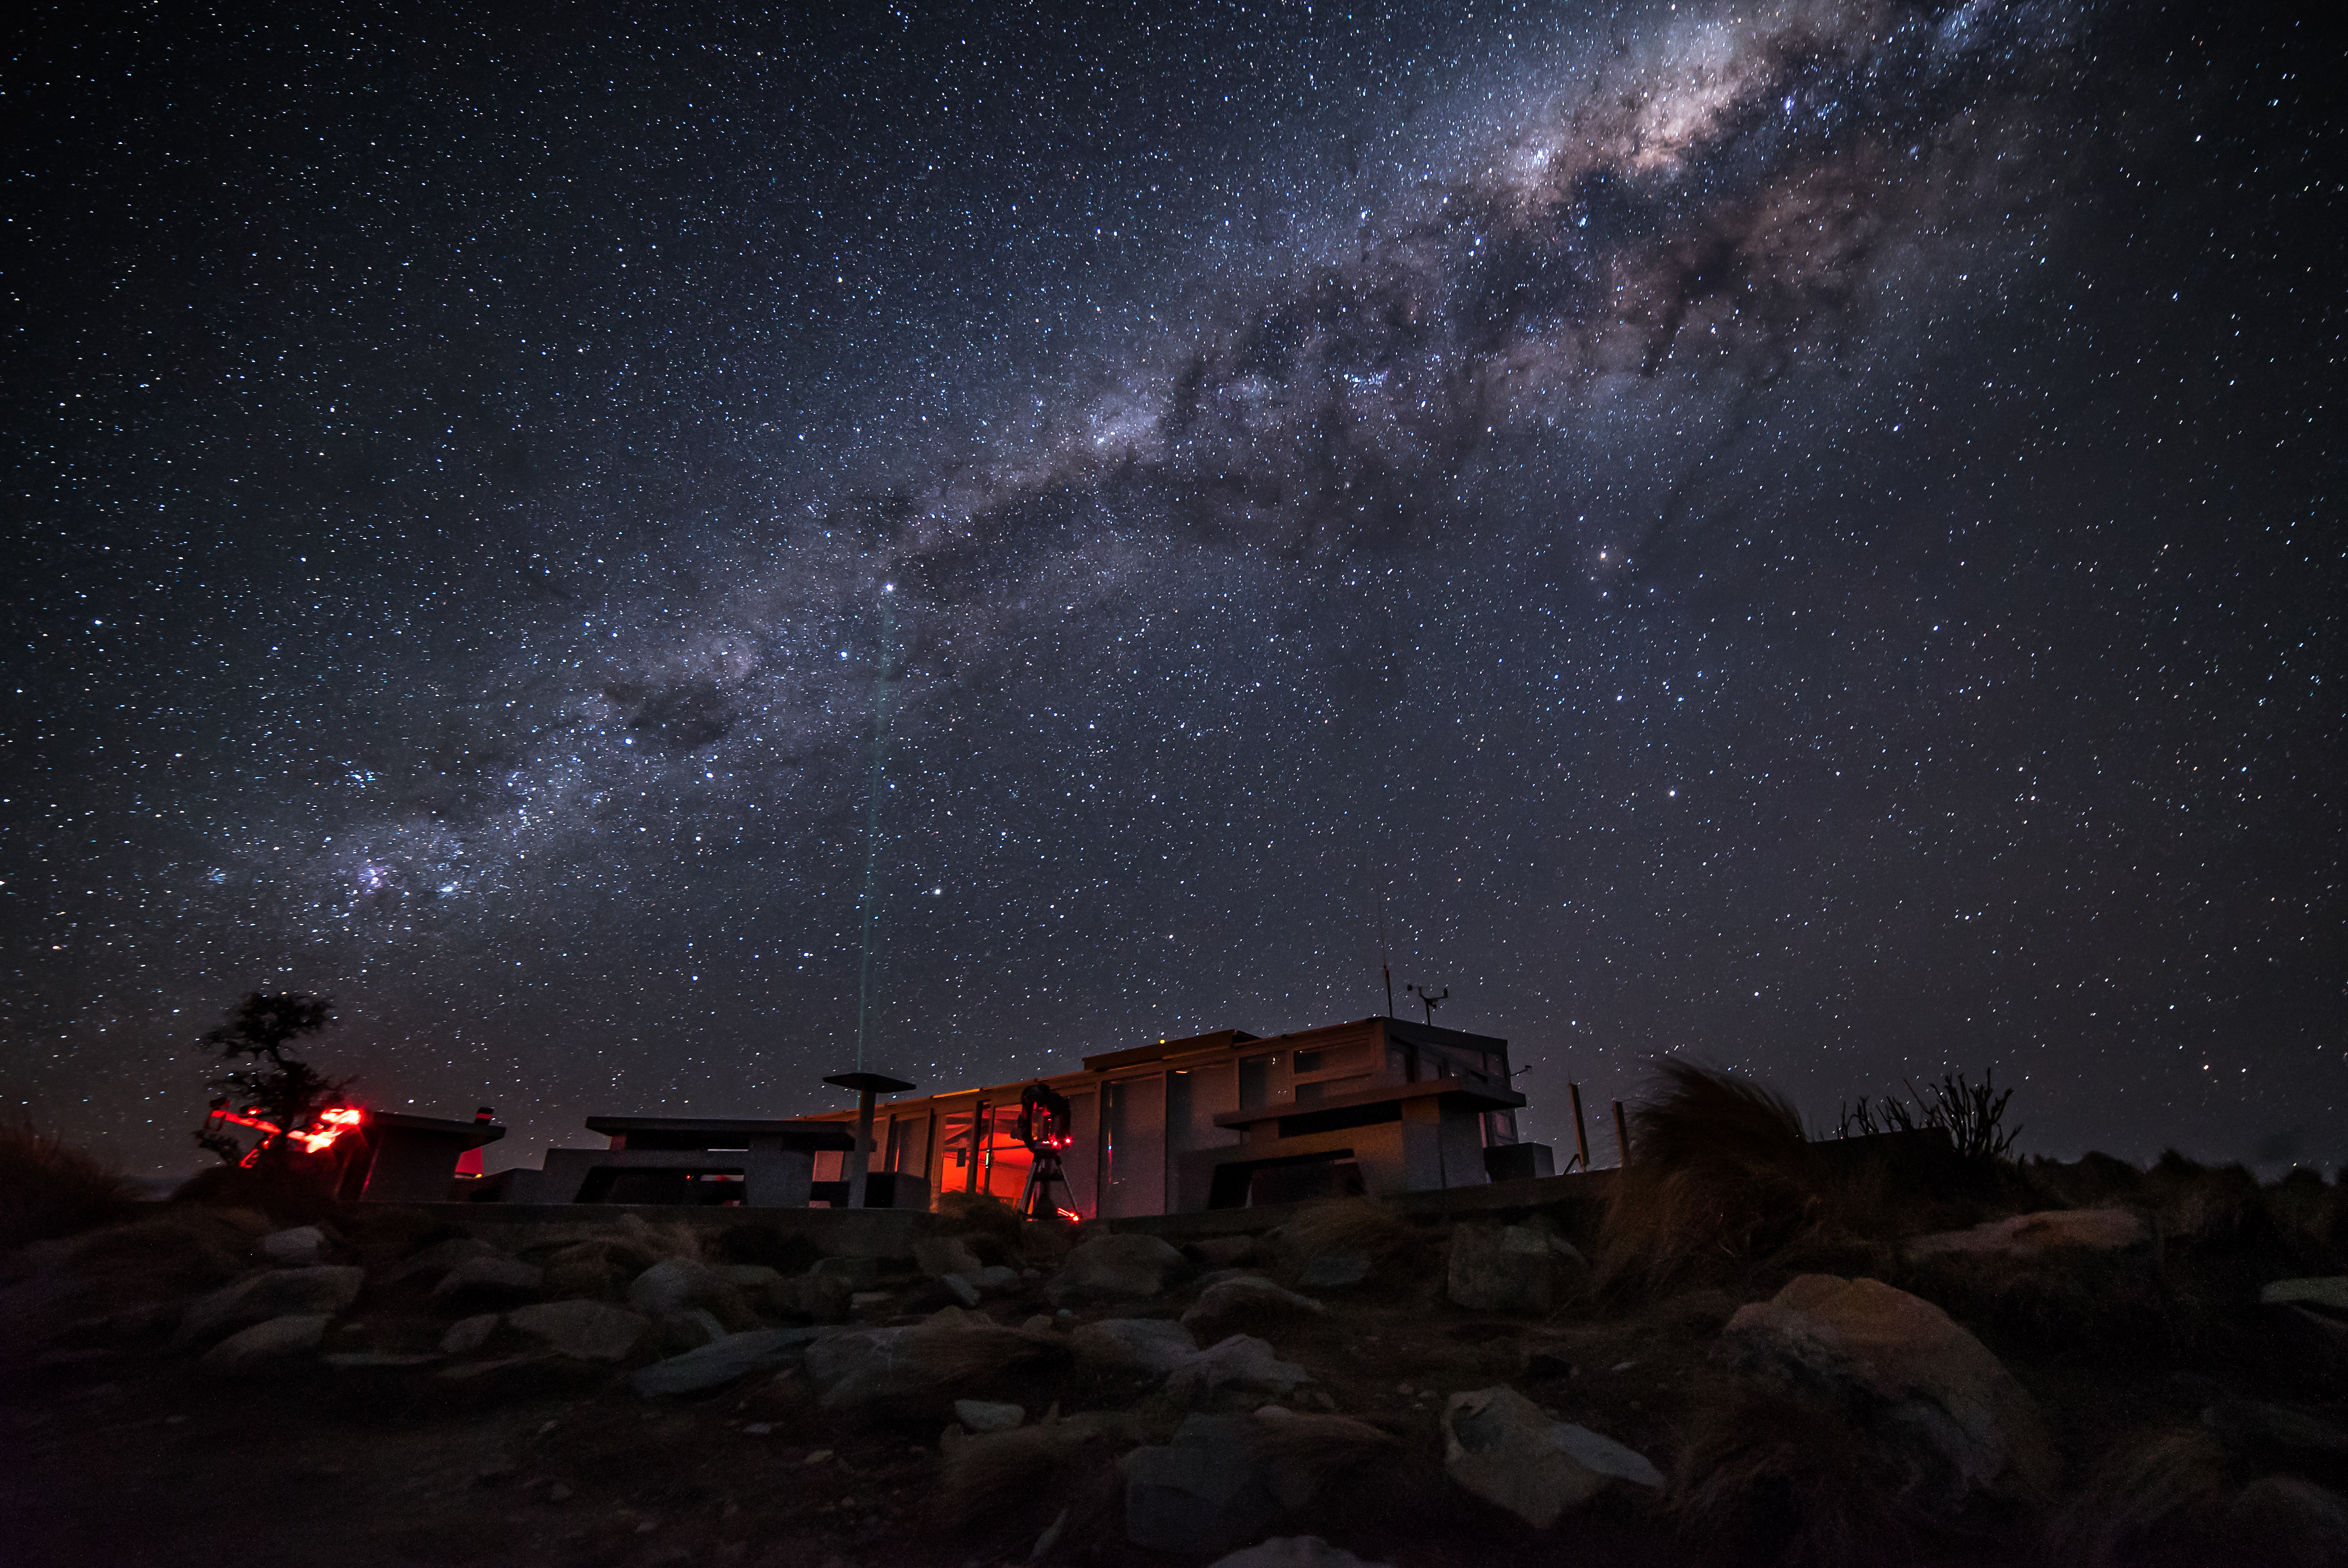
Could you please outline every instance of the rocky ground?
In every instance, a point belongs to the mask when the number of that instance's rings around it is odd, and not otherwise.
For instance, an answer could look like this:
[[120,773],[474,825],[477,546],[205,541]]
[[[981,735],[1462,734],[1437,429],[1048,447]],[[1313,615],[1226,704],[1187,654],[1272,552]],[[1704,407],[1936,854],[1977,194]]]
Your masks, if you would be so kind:
[[1603,1205],[1572,1200],[1468,1223],[1415,1222],[1373,1203],[1264,1213],[1261,1232],[1190,1242],[1019,1224],[997,1207],[953,1211],[904,1257],[822,1257],[747,1214],[715,1225],[606,1215],[520,1228],[399,1211],[350,1212],[299,1227],[238,1208],[185,1204],[11,1256],[0,1291],[7,1460],[0,1531],[12,1561],[58,1564],[373,1563],[942,1565],[1050,1563],[1270,1565],[1854,1562],[2348,1563],[2348,1278],[2321,1270],[2343,1237],[2337,1187],[2265,1188],[2219,1172],[2169,1183],[2109,1163],[2010,1178],[1958,1228],[1818,1232],[1637,1279],[1607,1264]]

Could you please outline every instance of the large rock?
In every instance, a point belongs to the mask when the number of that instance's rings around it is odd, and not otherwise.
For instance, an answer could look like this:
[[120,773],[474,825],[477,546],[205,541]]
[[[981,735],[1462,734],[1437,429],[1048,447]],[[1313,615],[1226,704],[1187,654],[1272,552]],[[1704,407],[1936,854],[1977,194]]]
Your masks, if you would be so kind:
[[1097,1237],[1077,1245],[1045,1288],[1055,1306],[1073,1301],[1137,1300],[1161,1295],[1170,1276],[1187,1265],[1180,1251],[1156,1236],[1130,1232]]
[[279,1317],[245,1328],[213,1346],[199,1363],[207,1373],[235,1375],[257,1371],[317,1349],[331,1314],[301,1314]]
[[821,1409],[845,1410],[892,1406],[912,1409],[940,1409],[974,1386],[993,1380],[1014,1368],[1053,1352],[1052,1341],[953,1312],[908,1327],[833,1332],[808,1347],[805,1367]]
[[491,1255],[470,1258],[448,1271],[430,1292],[433,1304],[445,1309],[465,1306],[496,1306],[525,1301],[540,1293],[545,1274],[541,1267],[511,1258]]
[[1384,1564],[1369,1563],[1352,1553],[1314,1536],[1274,1537],[1217,1560],[1210,1568],[1385,1568]]
[[1170,1373],[1198,1355],[1200,1349],[1189,1330],[1178,1322],[1156,1319],[1106,1319],[1079,1326],[1068,1339],[1080,1365],[1105,1370],[1123,1370],[1159,1376]]
[[1521,1316],[1546,1316],[1554,1310],[1573,1271],[1582,1265],[1578,1252],[1538,1225],[1527,1225],[1462,1224],[1452,1228],[1447,1281],[1449,1300],[1468,1310]]
[[1004,1264],[984,1266],[973,1274],[963,1276],[975,1289],[987,1296],[997,1296],[1018,1291],[1025,1283],[1025,1277],[1019,1270]]
[[1128,1540],[1148,1550],[1199,1555],[1224,1550],[1259,1536],[1282,1512],[1251,1458],[1252,1418],[1193,1414],[1185,1419],[1168,1446],[1137,1448],[1119,1461],[1127,1479],[1126,1519]]
[[185,1313],[175,1342],[183,1347],[212,1340],[241,1328],[286,1316],[334,1315],[355,1300],[365,1281],[365,1270],[355,1266],[319,1266],[273,1270],[252,1276],[194,1300]]
[[479,1352],[488,1345],[501,1319],[499,1314],[489,1313],[467,1317],[451,1326],[441,1337],[438,1350],[447,1355],[468,1355]]
[[1795,1278],[1770,1301],[1740,1307],[1724,1331],[1714,1354],[1732,1368],[1764,1383],[1825,1393],[1886,1434],[1944,1462],[1952,1498],[1979,1490],[2036,1494],[2052,1483],[2057,1460],[2034,1405],[1993,1354],[1937,1307],[1877,1280],[1808,1274]]
[[1510,1388],[1499,1387],[1453,1395],[1443,1416],[1447,1473],[1463,1488],[1519,1516],[1538,1529],[1547,1529],[1567,1510],[1579,1507],[1615,1481],[1659,1490],[1663,1478],[1643,1455],[1590,1429],[1556,1420]]
[[953,1274],[968,1279],[986,1266],[968,1247],[963,1238],[959,1236],[919,1237],[911,1244],[916,1268],[925,1276],[932,1279]]
[[386,1286],[421,1276],[435,1278],[460,1264],[477,1257],[506,1255],[499,1249],[477,1238],[460,1237],[438,1242],[381,1272],[378,1282]]
[[639,1393],[647,1397],[690,1394],[725,1386],[753,1371],[777,1367],[797,1359],[809,1340],[830,1330],[803,1327],[788,1329],[767,1329],[726,1335],[697,1348],[638,1369],[630,1379]]
[[504,1321],[512,1328],[536,1338],[551,1353],[581,1360],[615,1362],[632,1354],[653,1326],[644,1316],[595,1301],[577,1299],[522,1307],[506,1315]]
[[2348,1276],[2316,1276],[2273,1281],[2261,1288],[2260,1302],[2269,1305],[2291,1305],[2348,1315]]
[[1904,1248],[1910,1259],[1946,1255],[2035,1260],[2054,1250],[2076,1248],[2106,1252],[2125,1250],[2145,1245],[2152,1238],[2142,1216],[2122,1208],[2034,1212],[1978,1225],[1965,1231],[1936,1233],[1914,1238]]
[[850,1317],[857,1294],[869,1292],[880,1278],[880,1261],[871,1257],[840,1257],[820,1259],[804,1276],[785,1282],[778,1290],[785,1310],[794,1311],[821,1322],[839,1322]]
[[1204,1338],[1214,1339],[1238,1329],[1262,1325],[1328,1317],[1329,1310],[1323,1304],[1285,1289],[1265,1277],[1241,1276],[1215,1281],[1201,1293],[1197,1302],[1182,1314],[1181,1323]]
[[304,1225],[274,1232],[263,1237],[259,1245],[262,1252],[272,1263],[281,1266],[298,1267],[313,1266],[320,1263],[326,1241],[324,1232],[317,1225]]
[[1314,1380],[1303,1366],[1280,1360],[1270,1343],[1251,1336],[1235,1335],[1186,1359],[1169,1376],[1166,1390],[1177,1399],[1193,1404],[1220,1389],[1282,1395]]
[[707,1266],[695,1260],[673,1258],[657,1263],[644,1271],[629,1286],[626,1297],[629,1307],[653,1317],[663,1317],[681,1315],[715,1295],[721,1283]]
[[984,1435],[1014,1430],[1021,1427],[1025,1418],[1025,1409],[1019,1404],[973,1399],[956,1399],[953,1405],[956,1419],[973,1434]]

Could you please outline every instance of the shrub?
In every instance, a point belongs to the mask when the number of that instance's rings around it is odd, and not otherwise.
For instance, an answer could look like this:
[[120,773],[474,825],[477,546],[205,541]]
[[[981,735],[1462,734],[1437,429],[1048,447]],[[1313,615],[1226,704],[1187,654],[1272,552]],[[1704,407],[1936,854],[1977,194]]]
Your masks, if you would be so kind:
[[13,1248],[36,1241],[66,1236],[123,1220],[135,1211],[136,1194],[127,1180],[100,1160],[27,1124],[0,1125],[0,1248]]
[[314,1223],[336,1216],[342,1211],[336,1191],[344,1166],[338,1158],[288,1152],[279,1158],[249,1167],[223,1164],[204,1169],[174,1190],[170,1200],[174,1204],[239,1209],[259,1212],[285,1225]]
[[1610,1284],[1636,1276],[1652,1287],[1701,1260],[1744,1260],[1769,1255],[1818,1225],[1827,1208],[1821,1173],[1797,1113],[1787,1099],[1766,1087],[1681,1060],[1665,1060],[1654,1091],[1631,1113],[1631,1156],[1613,1184],[1601,1236],[1600,1279]]

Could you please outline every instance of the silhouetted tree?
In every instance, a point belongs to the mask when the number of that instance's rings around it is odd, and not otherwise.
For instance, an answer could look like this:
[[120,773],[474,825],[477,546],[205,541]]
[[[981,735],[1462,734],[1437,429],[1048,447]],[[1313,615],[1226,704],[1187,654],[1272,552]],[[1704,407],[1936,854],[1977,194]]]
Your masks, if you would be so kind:
[[[249,1108],[281,1132],[265,1135],[259,1149],[265,1160],[291,1146],[283,1135],[308,1129],[350,1081],[328,1079],[303,1061],[285,1055],[288,1046],[328,1028],[335,1020],[334,999],[306,993],[268,994],[251,992],[228,1009],[222,1023],[201,1036],[201,1043],[232,1063],[230,1070],[210,1080],[208,1085],[223,1097],[214,1106],[232,1102],[240,1112]],[[235,1136],[207,1128],[195,1133],[197,1143],[232,1164],[240,1163],[246,1153]]]

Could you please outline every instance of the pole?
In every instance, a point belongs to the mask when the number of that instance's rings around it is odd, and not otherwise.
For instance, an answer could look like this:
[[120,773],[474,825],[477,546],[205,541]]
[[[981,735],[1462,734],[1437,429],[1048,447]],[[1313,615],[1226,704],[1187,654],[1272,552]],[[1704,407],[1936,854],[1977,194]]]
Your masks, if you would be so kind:
[[1577,1157],[1581,1169],[1586,1173],[1590,1170],[1589,1148],[1581,1098],[1578,1084],[1569,1081],[1569,1089],[1575,1128]]
[[1624,1112],[1621,1101],[1613,1101],[1612,1105],[1612,1116],[1618,1145],[1620,1165],[1627,1167],[1631,1157],[1631,1145]]
[[874,1119],[875,1090],[866,1087],[860,1094],[855,1149],[851,1152],[848,1178],[850,1188],[847,1206],[859,1209],[865,1206]]

